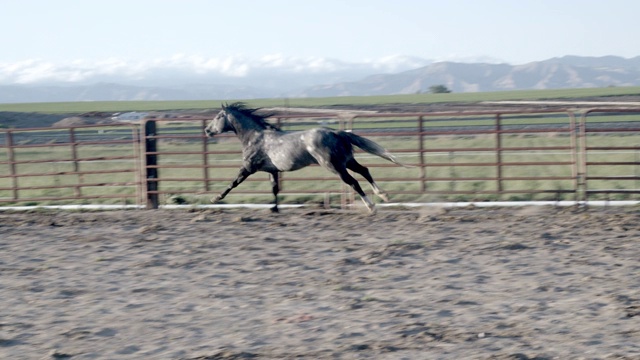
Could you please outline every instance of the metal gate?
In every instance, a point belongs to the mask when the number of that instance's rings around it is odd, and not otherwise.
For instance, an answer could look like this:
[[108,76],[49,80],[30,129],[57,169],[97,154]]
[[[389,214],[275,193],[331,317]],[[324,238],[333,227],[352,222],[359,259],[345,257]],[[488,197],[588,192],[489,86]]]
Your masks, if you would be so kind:
[[594,200],[625,200],[632,199],[640,193],[640,108],[597,108],[585,111],[581,114],[578,128],[580,166],[578,177],[578,189],[583,192],[580,197],[583,201]]
[[30,205],[78,203],[82,204],[95,203],[130,204],[139,204],[144,192],[141,187],[140,176],[141,171],[139,137],[139,132],[137,126],[119,125],[97,125],[57,128],[37,128],[0,130],[0,149],[5,148],[0,154],[0,204],[13,204]]

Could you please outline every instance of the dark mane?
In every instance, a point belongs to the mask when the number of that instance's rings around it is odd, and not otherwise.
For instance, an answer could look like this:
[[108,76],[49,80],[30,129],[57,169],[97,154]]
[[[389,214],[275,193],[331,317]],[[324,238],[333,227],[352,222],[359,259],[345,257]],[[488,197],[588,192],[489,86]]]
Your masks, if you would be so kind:
[[233,102],[235,103],[224,105],[227,111],[237,112],[249,118],[258,124],[262,125],[267,129],[280,130],[277,126],[273,125],[266,121],[266,119],[274,115],[273,113],[266,113],[258,114],[257,112],[261,110],[260,108],[251,108],[247,107],[246,103],[242,102]]

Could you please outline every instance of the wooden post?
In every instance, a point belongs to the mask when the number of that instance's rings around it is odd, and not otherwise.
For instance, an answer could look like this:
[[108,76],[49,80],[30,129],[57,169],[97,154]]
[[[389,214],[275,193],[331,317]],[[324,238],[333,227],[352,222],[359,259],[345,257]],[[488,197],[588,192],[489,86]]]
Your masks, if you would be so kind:
[[152,120],[147,120],[145,123],[145,162],[146,186],[146,198],[147,202],[146,207],[148,209],[158,209],[159,205],[159,197],[157,192],[158,188],[158,183],[157,154],[156,156],[157,148],[157,139],[155,138],[157,131],[156,122]]

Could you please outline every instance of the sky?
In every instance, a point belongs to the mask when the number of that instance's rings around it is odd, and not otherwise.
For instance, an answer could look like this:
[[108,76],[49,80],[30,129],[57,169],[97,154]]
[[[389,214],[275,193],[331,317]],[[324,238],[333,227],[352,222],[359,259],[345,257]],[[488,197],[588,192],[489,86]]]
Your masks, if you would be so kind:
[[292,58],[321,66],[325,58],[348,62],[374,62],[399,56],[410,56],[433,60],[506,62],[515,65],[567,55],[592,56],[616,55],[629,58],[640,55],[639,26],[640,1],[632,0],[356,0],[224,0],[0,0],[0,81],[17,78],[1,74],[31,67],[48,68],[101,66],[105,68],[116,67],[120,70],[157,63],[177,62],[187,60],[204,68],[226,69],[231,73],[244,71],[238,63],[256,61],[288,64]]

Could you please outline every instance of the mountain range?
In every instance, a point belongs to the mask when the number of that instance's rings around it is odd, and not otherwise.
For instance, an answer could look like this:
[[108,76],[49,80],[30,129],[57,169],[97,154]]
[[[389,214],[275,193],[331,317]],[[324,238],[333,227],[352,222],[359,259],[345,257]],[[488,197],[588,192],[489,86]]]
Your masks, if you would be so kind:
[[588,57],[567,56],[521,65],[474,63],[438,62],[423,67],[394,74],[383,74],[370,76],[358,81],[314,86],[295,95],[310,97],[325,97],[334,96],[407,94],[428,92],[431,86],[443,85],[453,92],[480,92],[537,89],[580,88],[587,88],[617,86],[640,86],[640,56],[629,59],[614,56],[600,57]]
[[79,101],[161,100],[220,100],[289,97],[321,97],[408,94],[426,92],[434,85],[443,85],[453,92],[475,92],[538,89],[583,88],[618,86],[640,86],[640,56],[629,58],[613,56],[595,57],[565,56],[519,65],[483,62],[470,63],[454,62],[435,62],[414,58],[404,58],[392,65],[379,66],[324,62],[314,68],[292,68],[292,64],[271,65],[250,71],[246,68],[238,67],[244,72],[228,74],[158,68],[133,76],[104,74],[75,81],[50,80],[44,81],[18,81],[0,86],[0,103]]

